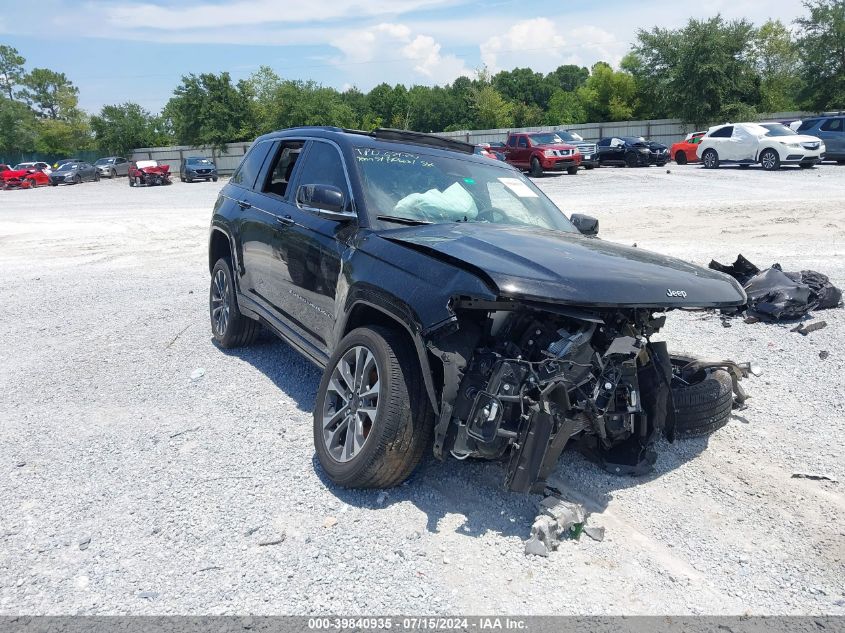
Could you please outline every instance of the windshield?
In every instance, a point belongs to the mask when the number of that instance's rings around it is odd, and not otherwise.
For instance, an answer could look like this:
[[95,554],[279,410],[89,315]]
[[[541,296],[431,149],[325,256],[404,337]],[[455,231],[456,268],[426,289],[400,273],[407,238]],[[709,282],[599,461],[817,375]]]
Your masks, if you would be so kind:
[[206,165],[210,165],[212,164],[210,160],[203,158],[189,158],[185,161],[189,164]]
[[94,165],[98,166],[107,165],[112,163],[114,159],[106,158],[105,158],[97,160],[94,164]]
[[559,137],[565,142],[583,142],[584,139],[578,134],[565,131],[559,131],[555,133]]
[[535,226],[569,232],[578,232],[559,209],[527,179],[519,173],[507,167],[501,167],[492,162],[488,165],[452,156],[441,156],[412,152],[356,147],[354,153],[361,178],[367,205],[373,215],[377,215],[385,223],[396,222],[402,224],[464,222],[481,222]]
[[72,171],[76,167],[76,163],[68,163],[60,165],[57,171]]
[[767,130],[768,130],[766,136],[774,137],[781,136],[794,136],[795,132],[789,128],[779,123],[766,123],[761,126]]
[[529,137],[533,143],[537,145],[559,144],[565,142],[563,138],[556,133],[540,133],[538,134],[530,134]]

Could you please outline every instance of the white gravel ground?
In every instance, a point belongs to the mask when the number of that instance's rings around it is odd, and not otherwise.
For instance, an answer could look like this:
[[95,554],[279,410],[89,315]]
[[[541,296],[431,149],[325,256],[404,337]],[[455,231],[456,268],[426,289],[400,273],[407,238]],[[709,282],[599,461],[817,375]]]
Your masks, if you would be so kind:
[[[220,182],[132,190],[123,180],[0,194],[0,293],[3,309],[0,355],[0,614],[112,614],[506,613],[519,614],[845,614],[845,433],[844,310],[817,313],[829,326],[804,338],[783,326],[735,322],[727,329],[712,314],[672,314],[662,335],[678,350],[759,362],[766,375],[746,383],[751,405],[710,438],[663,445],[656,474],[639,478],[612,477],[570,451],[563,456],[557,472],[595,511],[590,522],[607,527],[607,540],[568,542],[548,559],[528,558],[521,552],[538,498],[505,493],[499,464],[426,461],[406,485],[385,493],[338,490],[319,472],[311,441],[311,414],[319,371],[268,334],[252,349],[225,353],[211,344],[207,313],[206,227]],[[631,170],[610,168],[542,179],[538,183],[565,209],[600,217],[603,237],[707,264],[712,257],[728,263],[740,252],[762,266],[778,261],[788,270],[815,268],[845,287],[845,167],[826,165],[810,171],[704,170],[694,166]],[[839,482],[792,479],[793,471],[827,472]]]

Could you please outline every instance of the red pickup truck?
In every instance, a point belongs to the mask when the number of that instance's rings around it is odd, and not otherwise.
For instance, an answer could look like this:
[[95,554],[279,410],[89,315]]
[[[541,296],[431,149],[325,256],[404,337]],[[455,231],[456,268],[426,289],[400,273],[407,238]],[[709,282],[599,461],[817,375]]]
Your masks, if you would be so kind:
[[573,175],[577,174],[582,161],[582,157],[577,147],[560,142],[559,137],[553,132],[536,132],[532,133],[510,133],[503,149],[506,162],[520,169],[528,170],[531,176],[537,177],[542,176],[544,171],[561,171],[566,170],[568,174]]

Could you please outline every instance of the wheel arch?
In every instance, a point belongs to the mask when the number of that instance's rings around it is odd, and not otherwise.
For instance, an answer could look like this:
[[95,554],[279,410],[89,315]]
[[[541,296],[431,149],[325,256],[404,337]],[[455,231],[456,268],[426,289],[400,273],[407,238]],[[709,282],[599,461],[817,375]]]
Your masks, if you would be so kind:
[[208,264],[209,268],[209,274],[213,270],[215,263],[222,257],[229,257],[234,265],[234,250],[232,246],[231,239],[220,227],[212,227],[209,239],[209,260]]
[[428,396],[435,414],[439,415],[440,410],[436,386],[436,381],[442,382],[442,372],[434,372],[429,358],[431,354],[426,348],[421,336],[399,317],[383,307],[362,299],[353,302],[346,313],[344,322],[339,330],[339,340],[355,329],[367,326],[379,326],[388,328],[398,332],[413,346],[418,360]]

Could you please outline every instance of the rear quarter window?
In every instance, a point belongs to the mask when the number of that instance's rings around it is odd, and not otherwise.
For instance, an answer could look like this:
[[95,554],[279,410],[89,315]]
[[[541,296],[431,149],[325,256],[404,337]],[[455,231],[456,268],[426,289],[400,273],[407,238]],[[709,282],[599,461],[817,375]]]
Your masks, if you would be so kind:
[[236,184],[249,188],[253,188],[257,177],[267,157],[268,152],[273,143],[268,141],[265,141],[260,143],[253,145],[244,157],[231,179],[230,182]]

